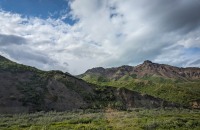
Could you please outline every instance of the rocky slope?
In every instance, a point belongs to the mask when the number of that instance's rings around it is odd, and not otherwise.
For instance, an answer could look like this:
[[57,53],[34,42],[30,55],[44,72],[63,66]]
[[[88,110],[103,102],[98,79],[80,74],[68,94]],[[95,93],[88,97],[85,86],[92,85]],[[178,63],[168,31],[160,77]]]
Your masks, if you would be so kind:
[[200,80],[200,68],[189,67],[187,68],[181,68],[173,66],[162,64],[154,63],[150,61],[146,60],[148,61],[144,61],[144,63],[134,67],[135,66],[124,66],[113,68],[106,68],[106,69],[101,67],[93,68],[88,70],[83,74],[78,76],[78,77],[83,78],[86,76],[95,76],[104,77],[104,80],[118,80],[124,76],[129,76],[135,78],[142,78],[154,76],[155,77],[159,77],[167,79],[177,79],[186,81],[191,80]]
[[92,89],[87,83],[69,75],[63,73],[59,71],[53,71],[47,72],[39,70],[35,68],[30,67],[18,64],[1,57],[0,60],[0,113],[11,112],[15,113],[20,112],[31,112],[43,110],[47,111],[50,110],[56,110],[61,111],[87,107],[89,105],[83,99],[83,94],[75,90],[83,91],[85,94],[89,93],[93,93]]
[[35,68],[15,63],[1,56],[0,57],[0,113],[18,113],[27,112],[44,111],[48,111],[52,110],[61,111],[79,109],[93,108],[98,109],[100,108],[111,107],[119,109],[126,109],[136,107],[153,108],[162,107],[175,107],[178,105],[147,95],[145,95],[123,88],[118,89],[113,87],[102,87],[92,84],[88,83],[69,74],[58,71],[42,71]]

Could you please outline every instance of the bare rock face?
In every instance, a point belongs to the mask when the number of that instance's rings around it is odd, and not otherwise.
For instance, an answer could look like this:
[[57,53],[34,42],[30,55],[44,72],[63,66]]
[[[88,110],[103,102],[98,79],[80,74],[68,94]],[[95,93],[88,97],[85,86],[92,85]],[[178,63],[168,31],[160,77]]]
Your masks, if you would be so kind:
[[147,59],[144,63],[134,67],[135,66],[124,66],[113,68],[107,68],[105,69],[101,67],[97,68],[94,68],[87,71],[83,74],[78,76],[78,77],[82,78],[86,75],[94,75],[103,76],[111,80],[117,80],[126,75],[131,76],[135,75],[137,79],[138,78],[142,78],[148,76],[155,76],[164,78],[175,79],[186,80],[184,81],[191,80],[199,80],[200,78],[200,68],[189,67],[187,68],[181,68],[164,64],[162,64],[154,63],[148,60]]
[[119,95],[119,97],[121,97],[123,101],[126,105],[127,108],[135,107],[139,107],[152,108],[161,107],[161,105],[162,105],[164,101],[160,99],[155,98],[151,96],[145,95],[135,92],[122,88],[123,89],[119,89],[117,95]]
[[153,63],[150,61],[144,61],[144,63],[135,67],[134,68],[135,73],[137,74],[139,78],[150,75],[156,75],[165,78],[181,79],[184,80],[191,80],[200,79],[200,68],[181,68],[168,65],[162,64]]
[[77,77],[81,78],[87,75],[89,75],[93,76],[93,75],[105,77],[105,78],[110,79],[118,80],[119,79],[125,75],[127,74],[131,74],[132,71],[133,73],[133,68],[132,66],[128,66],[124,65],[124,66],[113,68],[115,67],[111,68],[107,68],[107,69],[100,67],[94,68],[87,70],[84,74],[77,76]]
[[95,67],[97,68],[93,68],[91,69],[86,71],[86,73],[96,73],[99,74],[97,73],[104,74],[105,74],[105,69],[102,67]]
[[166,101],[159,98],[156,98],[152,96],[145,94],[143,94],[129,90],[124,88],[120,88],[120,89],[115,90],[116,96],[124,103],[124,107],[126,107],[126,109],[131,108],[152,108],[169,107],[179,107],[179,105],[171,102],[170,104],[170,102],[166,102]]

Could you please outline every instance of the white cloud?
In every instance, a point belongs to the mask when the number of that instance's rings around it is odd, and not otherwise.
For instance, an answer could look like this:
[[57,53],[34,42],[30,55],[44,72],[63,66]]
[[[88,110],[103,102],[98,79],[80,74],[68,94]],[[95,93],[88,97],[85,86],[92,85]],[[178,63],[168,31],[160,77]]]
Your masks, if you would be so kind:
[[[85,37],[85,35],[80,32],[80,28],[77,26],[71,26],[65,23],[60,20],[49,19],[45,20],[35,17],[25,18],[18,14],[14,14],[9,12],[1,11],[0,14],[0,21],[1,19],[0,26],[3,28],[0,28],[0,42],[1,47],[0,49],[1,53],[10,58],[16,61],[24,64],[29,65],[35,66],[41,69],[49,70],[52,69],[60,69],[64,71],[68,71],[72,73],[77,73],[84,72],[86,68],[87,68],[85,64],[89,63],[88,67],[94,66],[96,62],[94,60],[90,61],[91,58],[95,58],[101,55],[106,55],[101,47],[94,44],[89,45],[90,39]],[[82,64],[78,64],[78,61],[82,59]],[[26,41],[26,44],[21,42]],[[83,65],[85,67],[79,67]],[[76,66],[78,68],[73,68]],[[67,67],[66,62],[68,65]]]
[[[185,0],[181,1],[176,0],[172,1],[162,2],[158,0],[149,1],[145,0],[138,1],[134,0],[119,1],[115,0],[107,1],[109,0],[103,0],[100,2],[97,0],[89,0],[83,1],[79,0],[75,0],[71,5],[72,9],[72,14],[79,19],[79,25],[82,29],[82,33],[85,33],[91,40],[96,42],[98,45],[103,47],[106,51],[110,53],[110,56],[101,61],[99,64],[103,66],[116,66],[124,64],[130,64],[134,65],[142,62],[143,60],[148,59],[155,61],[159,61],[164,63],[166,60],[161,58],[165,55],[175,55],[169,58],[175,62],[167,62],[176,65],[183,65],[183,61],[187,62],[187,58],[183,57],[180,58],[177,54],[179,51],[184,53],[184,47],[199,47],[200,43],[197,37],[193,37],[196,35],[198,36],[199,32],[200,20],[198,11],[200,11],[199,6],[200,2],[194,0],[189,2]],[[176,45],[182,45],[177,48],[170,48],[173,50],[167,51],[163,51],[165,48]],[[191,35],[187,34],[191,32]],[[187,40],[182,40],[185,38]]]
[[[117,0],[75,0],[70,2],[71,12],[58,19],[43,19],[35,17],[23,17],[19,14],[9,13],[11,12],[0,11],[0,42],[1,47],[0,52],[16,61],[29,65],[32,65],[44,70],[55,69],[60,69],[64,71],[68,71],[73,74],[78,74],[83,72],[92,67],[101,66],[105,67],[122,65],[124,64],[135,65],[142,62],[147,59],[162,63],[166,63],[174,65],[185,66],[199,59],[198,58],[199,53],[189,54],[185,52],[191,48],[200,48],[200,15],[199,13],[200,9],[199,2],[195,0],[188,1],[184,0],[181,1],[177,0],[169,1],[151,0],[153,1],[143,0],[140,1],[132,0],[121,1]],[[61,20],[70,16],[78,21],[73,25],[66,24]],[[12,39],[16,39],[16,43],[14,44]],[[21,44],[22,40],[26,43]],[[5,39],[10,38],[11,40]]]

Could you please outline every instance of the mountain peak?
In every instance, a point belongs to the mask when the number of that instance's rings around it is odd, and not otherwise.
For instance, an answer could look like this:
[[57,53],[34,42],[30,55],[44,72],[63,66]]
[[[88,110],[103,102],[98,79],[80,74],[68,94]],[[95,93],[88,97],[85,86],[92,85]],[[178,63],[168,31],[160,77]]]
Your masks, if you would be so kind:
[[149,60],[145,60],[143,64],[152,64],[153,62]]
[[93,68],[86,71],[86,73],[102,73],[106,70],[102,67],[95,67],[97,68]]

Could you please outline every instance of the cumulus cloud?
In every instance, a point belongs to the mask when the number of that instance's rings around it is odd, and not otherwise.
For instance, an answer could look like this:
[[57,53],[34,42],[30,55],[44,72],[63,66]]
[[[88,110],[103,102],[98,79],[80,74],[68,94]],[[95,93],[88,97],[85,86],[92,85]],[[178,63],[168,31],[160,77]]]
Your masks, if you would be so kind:
[[[181,55],[185,52],[184,48],[189,47],[199,47],[200,43],[199,41],[200,19],[200,2],[196,0],[189,1],[185,0],[175,0],[165,1],[155,0],[151,1],[145,0],[138,1],[134,0],[119,1],[115,0],[110,1],[106,0],[102,0],[100,3],[98,0],[89,0],[83,1],[79,0],[75,0],[72,4],[72,12],[75,17],[79,19],[79,24],[82,28],[84,33],[93,41],[102,46],[109,52],[110,56],[105,58],[100,64],[104,66],[116,66],[124,64],[132,64],[134,65],[140,63],[146,59],[163,62],[169,64],[171,60],[175,61],[173,65],[177,65],[181,66],[182,63],[187,61],[184,56],[180,61]],[[191,53],[190,57],[191,56],[195,57]],[[176,57],[171,56],[174,54]]]
[[[0,52],[16,61],[26,64],[35,66],[41,69],[49,70],[50,69],[59,69],[64,71],[68,71],[73,74],[78,74],[83,72],[92,67],[101,66],[106,67],[117,66],[126,64],[135,65],[140,63],[147,59],[157,62],[180,66],[199,66],[198,62],[200,53],[196,52],[200,49],[200,1],[196,0],[170,0],[166,1],[154,0],[151,1],[147,0],[128,0],[124,1],[114,0],[74,0],[69,2],[70,9],[72,10],[59,19],[43,19],[35,17],[24,17],[19,14],[2,11],[0,11]],[[76,21],[74,24],[70,24],[63,22],[64,19],[69,17]]]
[[[0,26],[3,28],[0,28],[0,52],[7,57],[11,58],[13,60],[27,65],[31,65],[45,70],[58,69],[64,71],[68,71],[72,73],[79,73],[85,71],[86,67],[91,67],[96,64],[96,59],[94,60],[97,56],[102,55],[106,55],[101,47],[98,46],[93,43],[89,44],[91,42],[90,39],[86,38],[85,34],[80,32],[80,28],[78,26],[71,26],[65,23],[60,19],[46,19],[46,20],[35,17],[23,17],[19,14],[9,13],[11,12],[0,11],[0,20],[1,18]],[[82,63],[81,68],[79,61],[83,62]],[[91,58],[94,58],[91,63]]]

